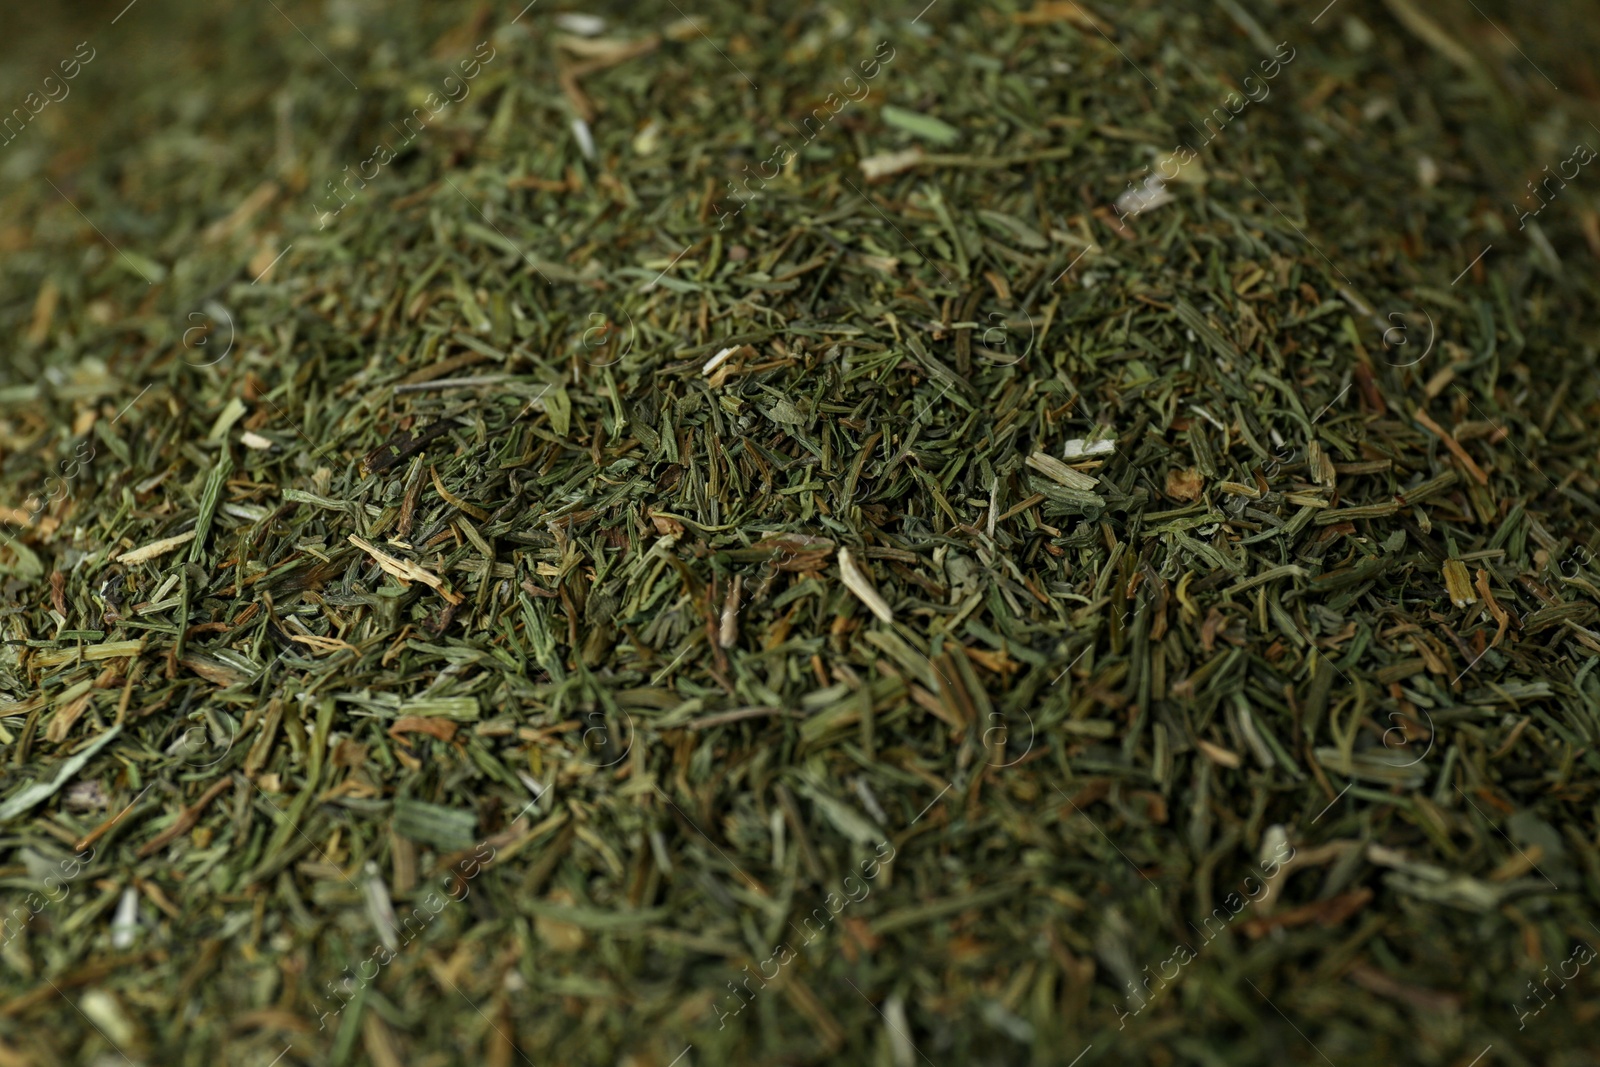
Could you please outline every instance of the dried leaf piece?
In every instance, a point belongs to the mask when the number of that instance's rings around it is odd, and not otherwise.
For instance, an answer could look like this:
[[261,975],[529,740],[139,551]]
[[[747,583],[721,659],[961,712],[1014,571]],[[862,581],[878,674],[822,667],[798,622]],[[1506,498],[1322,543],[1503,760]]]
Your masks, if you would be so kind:
[[[557,953],[573,953],[583,948],[587,941],[587,935],[581,927],[547,914],[539,914],[534,919],[535,931],[542,944],[548,946]],[[548,901],[562,907],[569,907],[577,900],[568,890],[556,889],[549,894]]]
[[427,585],[452,604],[462,603],[462,596],[449,590],[443,579],[413,562],[402,560],[383,552],[356,535],[350,534],[347,541],[370,555],[381,569],[404,582],[417,581]]
[[[757,355],[756,350],[749,344],[724,348],[709,359],[702,368],[702,375],[709,377],[709,383],[712,388],[720,388],[727,380],[743,363]],[[730,363],[736,356],[738,363]]]
[[718,638],[719,646],[725,649],[733,647],[738,641],[738,617],[741,598],[742,582],[742,575],[736,575],[730,586],[722,610]]
[[1213,762],[1221,766],[1231,769],[1236,769],[1242,766],[1242,758],[1236,753],[1204,739],[1197,739],[1196,744],[1204,755]]
[[834,550],[836,543],[826,538],[796,533],[782,533],[766,536],[750,547],[771,554],[771,563],[779,571],[802,573],[819,569]]
[[1510,622],[1510,615],[1496,600],[1488,583],[1488,571],[1480,568],[1476,575],[1475,587],[1484,600],[1486,606],[1497,625],[1497,631],[1490,647],[1498,646],[1503,638]]
[[204,679],[221,688],[227,688],[250,680],[249,676],[210,656],[195,652],[183,657],[179,662]]
[[1197,468],[1191,467],[1183,470],[1172,470],[1168,472],[1166,484],[1167,495],[1178,501],[1191,502],[1200,498],[1203,489],[1204,481]]
[[118,562],[126,564],[141,563],[160,556],[194,540],[196,532],[192,530],[186,533],[153,542],[117,557]]
[[397,739],[408,733],[425,733],[445,742],[451,741],[458,729],[457,723],[444,719],[414,715],[407,715],[397,719],[387,732],[390,737]]
[[1277,929],[1299,927],[1314,923],[1323,926],[1338,926],[1365,907],[1375,895],[1369,887],[1362,888],[1330,898],[1312,902],[1277,914],[1253,918],[1241,924],[1240,929],[1251,938],[1259,938]]
[[1444,562],[1442,571],[1447,593],[1455,607],[1460,608],[1468,607],[1477,601],[1466,566],[1461,560],[1451,559]]
[[1448,433],[1423,410],[1419,407],[1415,413],[1416,420],[1434,435],[1438,437],[1474,478],[1482,485],[1488,485],[1488,474],[1481,469],[1455,437]]
[[880,115],[887,123],[921,139],[940,145],[952,145],[959,139],[960,130],[937,117],[886,104],[880,111]]
[[637,40],[628,40],[617,38],[594,38],[592,34],[582,36],[557,35],[554,40],[557,46],[575,55],[592,60],[599,60],[605,65],[614,65],[650,52],[659,47],[660,41],[654,34]]
[[1087,29],[1099,29],[1099,25],[1088,11],[1071,0],[1040,0],[1030,11],[1012,14],[1013,21],[1025,25],[1037,25],[1060,21],[1066,21]]
[[1049,478],[1069,488],[1091,492],[1097,484],[1097,479],[1079,472],[1044,452],[1036,451],[1030,455],[1026,461],[1027,466],[1039,472]]
[[681,522],[669,516],[651,513],[649,517],[657,533],[664,537],[682,538],[684,532],[684,528]]
[[1385,4],[1398,21],[1425,43],[1469,75],[1483,79],[1487,81],[1489,77],[1470,50],[1460,43],[1440,25],[1421,11],[1409,0],[1384,0]]
[[1162,206],[1175,200],[1175,196],[1165,188],[1165,180],[1158,174],[1152,174],[1146,178],[1142,185],[1125,191],[1117,198],[1116,207],[1119,216],[1137,216],[1148,210]]
[[429,471],[434,486],[439,495],[449,504],[480,522],[485,521],[489,518],[489,512],[472,504],[448,491],[444,486],[435,467],[430,464]]
[[291,636],[290,641],[302,643],[307,645],[315,651],[324,654],[328,654],[339,651],[350,651],[359,654],[359,649],[341,639],[310,634]]
[[848,548],[841,546],[837,552],[843,581],[847,588],[862,601],[877,618],[886,623],[894,623],[894,615],[889,605],[877,591],[869,579],[857,566]]
[[1077,438],[1066,441],[1063,448],[1063,458],[1069,460],[1082,459],[1095,456],[1113,454],[1116,450],[1116,442],[1111,439],[1087,439]]
[[88,662],[141,655],[145,645],[145,638],[131,640],[110,642],[80,647],[40,650],[33,656],[33,662],[40,666],[51,667],[73,662],[79,659]]
[[477,839],[477,815],[470,810],[425,802],[407,797],[396,798],[393,807],[393,829],[396,834],[411,840],[446,850],[471,847]]
[[900,173],[916,166],[922,161],[924,154],[918,146],[901,151],[876,154],[861,159],[859,165],[864,177],[869,181],[873,181]]
[[144,858],[157,852],[192,828],[197,822],[207,806],[228,787],[234,785],[235,779],[231,776],[225,776],[216,780],[193,806],[180,809],[179,816],[170,827],[143,845],[137,852],[138,858]]
[[[1461,995],[1419,987],[1411,983],[1398,981],[1382,971],[1362,963],[1352,965],[1346,974],[1347,978],[1363,988],[1380,995],[1405,1001],[1420,1011],[1432,1016],[1451,1015],[1459,1011],[1464,999]],[[1360,891],[1370,895],[1370,891],[1364,889]]]
[[[437,421],[421,432],[402,431],[366,454],[361,461],[359,469],[363,477],[388,470],[426,447],[436,438],[459,426],[455,420],[446,418]],[[445,373],[450,369],[456,369],[452,361],[447,361],[402,380],[402,384],[415,380],[420,381],[428,380],[434,373]],[[471,353],[477,359],[483,358],[477,353]]]

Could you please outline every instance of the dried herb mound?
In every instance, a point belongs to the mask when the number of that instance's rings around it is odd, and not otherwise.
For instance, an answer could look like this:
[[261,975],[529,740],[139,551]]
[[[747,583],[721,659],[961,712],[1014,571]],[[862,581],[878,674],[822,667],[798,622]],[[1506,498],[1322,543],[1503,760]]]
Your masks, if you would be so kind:
[[1595,25],[1580,5],[1343,0],[1319,11],[1273,1],[832,6],[240,5],[144,1],[21,13],[1,53],[0,315],[0,1067],[24,1064],[1100,1064],[1573,1065],[1594,1063],[1600,589],[1596,350]]

